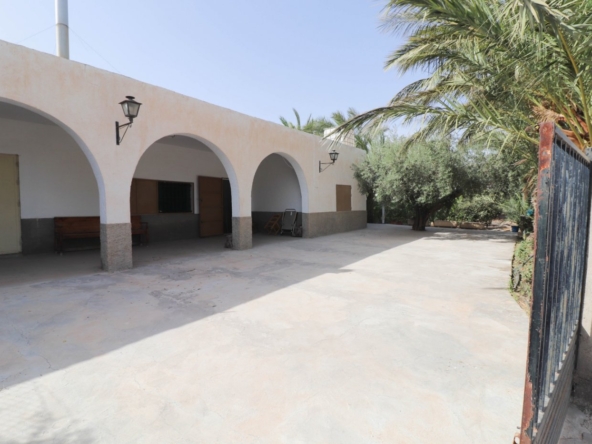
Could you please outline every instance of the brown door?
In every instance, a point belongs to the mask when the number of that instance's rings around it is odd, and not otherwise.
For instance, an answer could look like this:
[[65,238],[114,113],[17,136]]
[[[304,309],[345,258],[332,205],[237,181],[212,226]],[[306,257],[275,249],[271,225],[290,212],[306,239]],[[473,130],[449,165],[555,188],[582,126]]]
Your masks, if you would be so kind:
[[9,254],[21,252],[21,225],[20,202],[18,155],[0,154],[0,254]]
[[220,178],[205,177],[199,176],[198,179],[199,205],[200,237],[220,235],[224,234],[224,217],[223,180]]
[[336,185],[336,211],[351,211],[351,185]]
[[155,214],[159,214],[158,187],[158,181],[154,180],[140,179],[133,179],[132,181],[130,193],[130,209],[131,215]]

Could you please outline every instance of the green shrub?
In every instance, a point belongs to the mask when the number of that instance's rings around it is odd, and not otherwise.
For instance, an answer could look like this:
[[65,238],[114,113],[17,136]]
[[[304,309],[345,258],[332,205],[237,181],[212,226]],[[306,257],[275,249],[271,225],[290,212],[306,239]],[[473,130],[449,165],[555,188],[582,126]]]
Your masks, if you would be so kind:
[[517,194],[503,203],[502,208],[503,212],[507,219],[518,225],[520,221],[520,218],[526,216],[528,210],[530,206],[528,201],[520,194]]
[[501,207],[497,201],[492,197],[487,195],[478,195],[469,199],[459,198],[455,203],[448,215],[448,219],[457,221],[458,222],[481,222],[490,225],[492,220],[501,214]]
[[534,251],[534,236],[530,235],[524,240],[517,243],[514,252],[512,264],[512,272],[510,289],[513,296],[525,311],[529,312],[532,292],[532,285],[534,261],[533,257]]

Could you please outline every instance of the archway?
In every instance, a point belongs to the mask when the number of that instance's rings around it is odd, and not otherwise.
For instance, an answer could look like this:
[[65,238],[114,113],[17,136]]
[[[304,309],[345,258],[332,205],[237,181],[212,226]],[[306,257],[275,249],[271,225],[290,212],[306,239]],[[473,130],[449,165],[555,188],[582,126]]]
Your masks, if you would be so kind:
[[253,227],[253,231],[257,233],[273,234],[277,233],[277,227],[270,229],[274,216],[281,214],[288,209],[296,210],[298,214],[295,223],[298,228],[295,232],[302,236],[303,214],[308,212],[308,189],[302,169],[296,160],[284,153],[273,153],[261,161],[254,176],[251,194],[251,204]]
[[148,224],[150,242],[174,241],[187,239],[220,237],[221,243],[225,241],[223,235],[232,233],[232,222],[233,208],[238,208],[238,187],[234,169],[224,154],[219,149],[209,142],[191,134],[184,133],[165,136],[155,141],[144,152],[137,165],[132,179],[130,197],[130,210],[133,224],[138,222],[138,218]]
[[[80,137],[66,125],[46,113],[13,101],[0,99],[0,152],[2,159],[4,182],[0,205],[0,228],[3,238],[0,254],[20,253],[25,254],[53,252],[56,248],[67,251],[100,247],[99,231],[100,199],[99,188],[102,178],[96,161]],[[91,237],[69,237],[56,242],[55,217],[91,217],[96,230]]]

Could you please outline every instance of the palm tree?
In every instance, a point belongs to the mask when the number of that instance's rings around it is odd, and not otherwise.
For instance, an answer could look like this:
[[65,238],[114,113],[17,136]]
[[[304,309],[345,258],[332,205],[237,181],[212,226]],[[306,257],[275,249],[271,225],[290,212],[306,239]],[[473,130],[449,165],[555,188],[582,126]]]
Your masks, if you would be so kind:
[[[359,128],[353,128],[354,143],[356,147],[368,152],[370,151],[373,144],[384,144],[387,130],[385,125],[376,125],[371,131]],[[349,121],[357,117],[360,114],[351,106],[346,112],[336,111],[331,114],[331,119],[332,127],[336,128],[334,141],[342,141],[345,137],[346,133],[340,131],[337,129]]]
[[294,114],[296,119],[296,123],[289,122],[287,119],[281,116],[279,118],[281,123],[286,127],[302,131],[319,136],[323,136],[325,129],[333,127],[333,124],[324,117],[314,118],[313,119],[311,114],[304,125],[302,125],[300,116],[296,109],[293,109]]
[[[355,146],[367,152],[371,149],[372,142],[376,135],[377,134],[372,135],[367,131],[362,131],[358,129],[354,129],[353,131]],[[339,127],[360,114],[351,106],[346,112],[336,111],[332,113],[331,118],[335,127]],[[385,131],[382,129],[377,132],[383,135]]]
[[409,141],[428,138],[436,134],[459,137],[459,143],[483,141],[503,148],[510,147],[521,152],[525,161],[536,167],[537,124],[542,121],[555,121],[581,149],[590,145],[592,90],[592,0],[553,0],[551,7],[543,0],[390,0],[384,10],[384,27],[390,30],[409,32],[406,43],[387,58],[386,67],[401,71],[420,70],[430,72],[427,77],[407,86],[394,97],[387,106],[372,110],[352,118],[338,127],[340,133],[363,129],[397,118],[407,121],[422,118],[425,126]]

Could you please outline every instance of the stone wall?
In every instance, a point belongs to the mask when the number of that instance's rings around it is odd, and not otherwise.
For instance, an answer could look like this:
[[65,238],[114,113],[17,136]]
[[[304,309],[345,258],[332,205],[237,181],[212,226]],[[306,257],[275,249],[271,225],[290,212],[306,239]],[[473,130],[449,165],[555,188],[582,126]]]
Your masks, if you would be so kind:
[[172,213],[168,214],[162,213],[151,215],[141,215],[142,222],[147,222],[150,242],[154,242],[169,241],[196,238],[199,236],[199,214],[187,213]]
[[[150,242],[158,242],[197,238],[199,234],[199,214],[186,213],[142,215],[142,221],[148,223],[149,238]],[[48,253],[54,251],[54,218],[40,218],[38,219],[21,219],[22,254]],[[98,239],[68,239],[65,243],[66,250],[75,250],[101,247]]]
[[346,211],[342,212],[303,213],[303,236],[309,238],[362,229],[367,227],[367,215],[366,211]]
[[[267,223],[271,218],[274,214],[283,213],[283,210],[279,210],[274,212],[254,211],[252,215],[253,233],[264,233],[264,228]],[[298,225],[302,225],[302,214],[303,213],[299,212],[297,217],[296,224]]]

